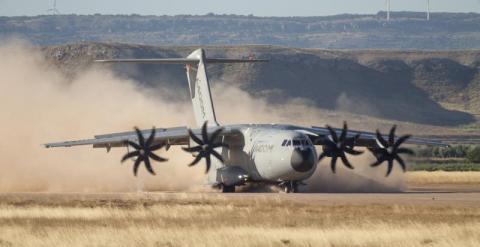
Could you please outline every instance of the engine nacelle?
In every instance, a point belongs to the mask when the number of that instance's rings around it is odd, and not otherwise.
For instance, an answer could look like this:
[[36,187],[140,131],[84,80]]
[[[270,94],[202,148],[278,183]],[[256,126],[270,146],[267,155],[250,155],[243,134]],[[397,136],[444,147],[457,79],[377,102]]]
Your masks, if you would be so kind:
[[249,178],[249,177],[246,171],[239,167],[235,166],[228,166],[217,169],[217,177],[216,179],[219,184],[222,184],[227,186],[238,185],[243,185]]

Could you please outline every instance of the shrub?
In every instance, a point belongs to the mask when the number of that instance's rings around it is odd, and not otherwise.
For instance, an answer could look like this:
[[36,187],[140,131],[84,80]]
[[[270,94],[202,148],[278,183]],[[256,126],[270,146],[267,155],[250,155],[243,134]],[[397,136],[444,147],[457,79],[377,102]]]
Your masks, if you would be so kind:
[[467,158],[470,162],[475,163],[480,163],[480,146],[475,146],[469,150],[467,154]]

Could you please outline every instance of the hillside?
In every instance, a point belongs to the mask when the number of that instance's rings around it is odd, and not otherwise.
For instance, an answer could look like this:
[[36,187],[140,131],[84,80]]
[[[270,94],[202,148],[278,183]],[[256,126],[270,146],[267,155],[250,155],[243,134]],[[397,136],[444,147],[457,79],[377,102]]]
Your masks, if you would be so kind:
[[190,15],[168,16],[112,15],[70,15],[19,17],[0,17],[0,40],[13,36],[25,38],[34,43],[44,45],[60,44],[84,41],[132,43],[154,45],[216,45],[263,44],[309,48],[350,49],[419,49],[439,50],[460,49],[480,49],[480,14],[470,13],[432,13],[430,22],[425,20],[425,13],[407,12],[393,12],[391,21],[386,21],[386,12],[380,12],[375,15],[342,15],[319,17],[265,17],[230,15],[217,15],[211,14],[198,16]]
[[[476,115],[480,114],[480,51],[454,51],[432,52],[364,50],[348,51],[312,49],[297,49],[274,46],[211,46],[206,48],[208,56],[239,58],[253,53],[259,58],[267,58],[271,62],[259,64],[210,65],[209,71],[214,83],[226,83],[237,86],[255,96],[265,98],[274,103],[286,101],[290,99],[300,99],[308,104],[324,110],[343,112],[390,120],[440,126],[462,126],[476,123]],[[45,55],[66,73],[75,76],[79,69],[91,66],[91,60],[105,58],[142,58],[183,57],[198,47],[161,47],[119,44],[82,43],[73,45],[52,46],[44,48]],[[169,88],[180,89],[177,100],[188,100],[183,67],[174,65],[159,66],[149,65],[118,65],[113,67],[120,75],[135,79],[152,88]]]

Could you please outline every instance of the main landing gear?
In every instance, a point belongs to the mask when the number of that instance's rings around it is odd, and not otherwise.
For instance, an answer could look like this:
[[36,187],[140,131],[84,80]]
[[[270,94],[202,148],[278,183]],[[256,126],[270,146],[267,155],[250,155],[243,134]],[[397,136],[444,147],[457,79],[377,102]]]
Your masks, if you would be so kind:
[[280,186],[282,187],[284,192],[287,193],[297,193],[298,191],[298,182],[296,181],[286,181]]
[[227,186],[225,185],[221,185],[222,193],[234,193],[235,191],[235,185]]

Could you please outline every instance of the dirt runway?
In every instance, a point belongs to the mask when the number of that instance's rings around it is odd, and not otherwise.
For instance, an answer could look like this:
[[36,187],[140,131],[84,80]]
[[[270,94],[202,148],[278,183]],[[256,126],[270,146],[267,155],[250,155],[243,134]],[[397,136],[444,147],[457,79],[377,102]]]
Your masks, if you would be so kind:
[[392,205],[465,206],[480,206],[480,189],[476,186],[436,186],[434,187],[422,187],[410,188],[408,191],[399,193],[300,193],[290,194],[271,192],[273,193],[235,193],[229,194],[213,192],[204,193],[190,192],[149,192],[127,193],[6,193],[0,194],[0,204],[11,204],[21,206],[35,205],[54,206],[82,205],[87,206],[118,205],[117,206],[145,203],[152,204],[177,202],[188,198],[189,200],[194,199],[200,202],[204,199],[212,199],[238,201],[279,200],[286,200],[293,203],[306,204],[331,205],[365,205],[372,204]]

